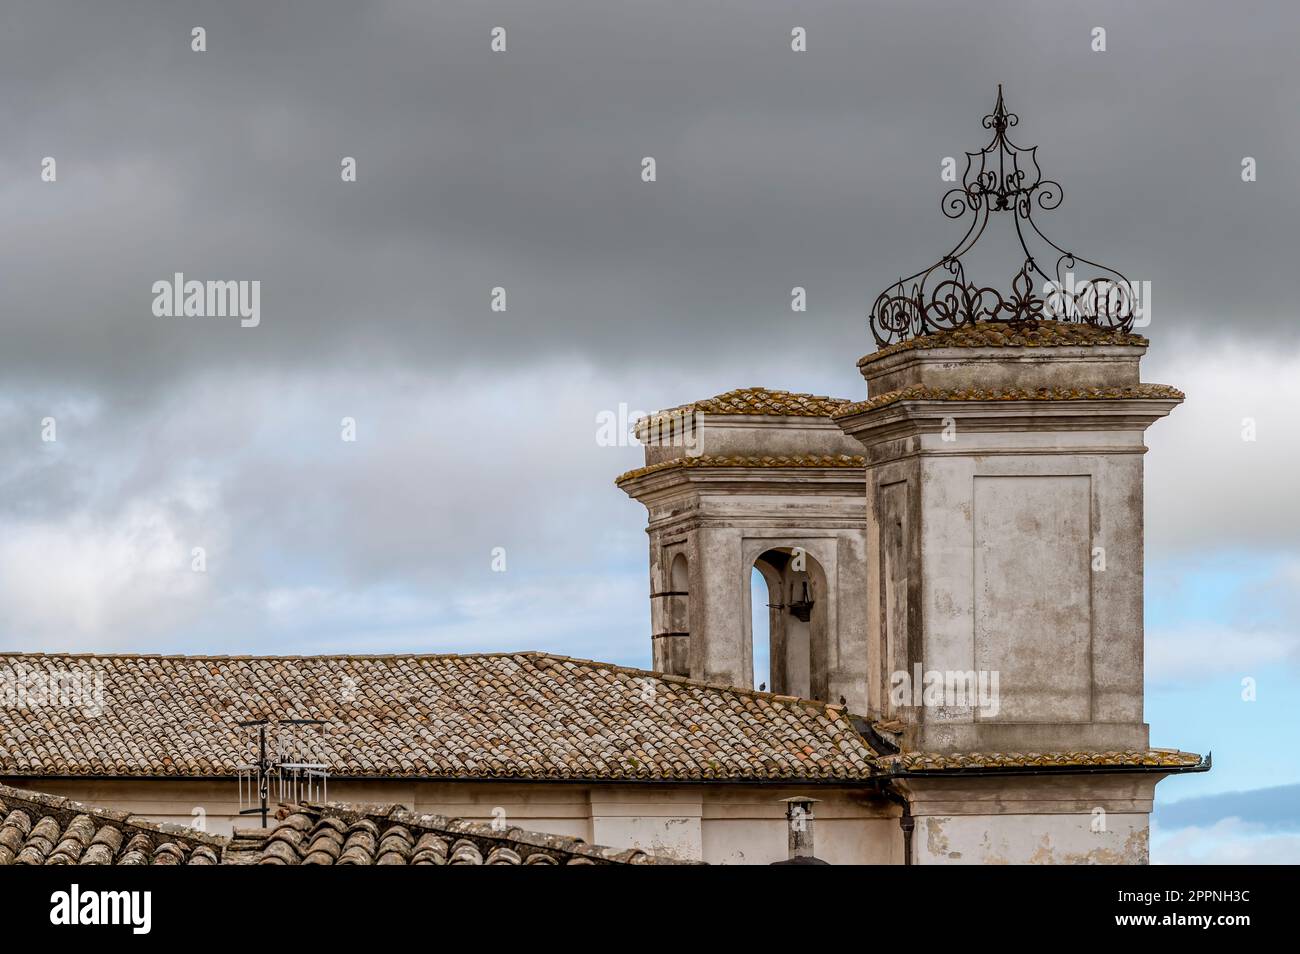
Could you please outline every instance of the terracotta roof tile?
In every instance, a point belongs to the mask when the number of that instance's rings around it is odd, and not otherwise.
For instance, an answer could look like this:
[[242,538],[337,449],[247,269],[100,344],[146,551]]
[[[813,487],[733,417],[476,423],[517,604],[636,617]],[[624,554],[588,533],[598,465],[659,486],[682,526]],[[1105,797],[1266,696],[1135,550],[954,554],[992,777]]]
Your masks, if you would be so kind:
[[648,864],[679,863],[634,849],[624,850],[587,845],[583,840],[407,811],[398,805],[376,806],[342,804],[283,806],[272,829],[241,829],[228,839],[152,822],[58,797],[0,785],[0,865],[266,865],[581,864]]
[[1001,753],[935,753],[905,752],[878,758],[881,767],[893,773],[934,772],[957,771],[965,769],[1117,767],[1194,768],[1207,764],[1198,754],[1166,749],[1099,752]]
[[209,865],[218,863],[225,840],[176,826],[156,824],[123,812],[110,811],[67,799],[0,785],[0,865]]
[[711,397],[657,412],[638,423],[643,423],[695,413],[723,415],[764,415],[810,417],[829,417],[839,406],[848,403],[847,399],[756,387],[736,389]]
[[274,657],[0,654],[0,690],[22,681],[43,686],[71,673],[102,687],[98,701],[45,699],[0,707],[0,776],[232,776],[250,754],[237,721],[261,718],[318,718],[329,723],[312,752],[336,776],[460,779],[737,780],[855,781],[871,776],[871,753],[842,707],[701,683],[612,665],[539,653],[516,654]]
[[680,863],[635,849],[621,850],[588,845],[580,839],[527,831],[436,815],[415,813],[398,806],[332,804],[285,806],[274,829],[237,829],[222,859],[227,864],[297,865],[478,865],[649,864]]
[[1084,323],[1043,319],[1015,323],[983,321],[922,335],[886,346],[859,360],[859,367],[903,351],[942,348],[1021,347],[1148,346],[1149,340],[1140,334],[1096,327]]

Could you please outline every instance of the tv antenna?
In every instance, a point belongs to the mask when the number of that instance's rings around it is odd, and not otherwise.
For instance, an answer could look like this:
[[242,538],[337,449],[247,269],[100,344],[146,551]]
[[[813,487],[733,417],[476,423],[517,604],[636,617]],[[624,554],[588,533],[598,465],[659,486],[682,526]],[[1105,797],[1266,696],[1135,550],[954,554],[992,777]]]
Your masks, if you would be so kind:
[[[326,726],[325,719],[259,719],[238,722],[238,727],[257,730],[248,736],[248,761],[237,767],[240,815],[261,814],[261,828],[268,828],[269,797],[272,779],[276,781],[278,802],[326,801],[328,769],[324,763],[314,759],[308,739],[298,735],[294,726]],[[268,726],[274,731],[275,758],[268,753]]]

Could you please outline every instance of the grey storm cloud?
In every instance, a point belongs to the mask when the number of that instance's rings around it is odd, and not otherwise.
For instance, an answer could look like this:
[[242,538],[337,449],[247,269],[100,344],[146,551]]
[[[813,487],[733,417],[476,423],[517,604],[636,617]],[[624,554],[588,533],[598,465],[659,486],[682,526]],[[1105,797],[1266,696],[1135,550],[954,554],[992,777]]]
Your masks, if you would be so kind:
[[[1227,3],[1044,3],[700,4],[325,2],[49,3],[18,3],[0,36],[5,240],[0,248],[6,342],[0,357],[8,381],[72,382],[144,399],[178,375],[224,367],[510,367],[549,354],[582,353],[610,368],[661,363],[707,366],[721,347],[738,356],[778,350],[811,361],[847,361],[870,348],[863,315],[884,284],[937,258],[957,236],[939,210],[941,158],[983,145],[981,121],[1002,81],[1025,143],[1038,143],[1044,170],[1065,185],[1065,204],[1043,221],[1052,236],[1154,285],[1154,337],[1238,332],[1293,339],[1290,254],[1297,210],[1296,25],[1285,4],[1253,5],[1249,17]],[[189,278],[261,280],[262,327],[153,318],[150,286],[180,270]],[[790,320],[791,286],[809,288],[809,313]],[[507,288],[509,311],[488,312],[489,289]],[[340,182],[341,157],[357,157],[359,183]],[[488,51],[491,27],[508,30],[508,53]],[[807,28],[809,52],[790,52],[790,29]],[[642,184],[639,161],[655,156],[660,180]],[[58,160],[58,183],[39,181],[42,157]],[[1257,158],[1259,182],[1241,182],[1240,160]],[[191,27],[207,29],[208,52],[189,50]],[[1090,50],[1092,27],[1107,29],[1107,52]]]
[[[565,632],[600,655],[635,662],[645,650],[643,513],[610,484],[613,475],[636,464],[638,449],[595,446],[595,414],[623,404],[646,411],[739,386],[764,385],[861,396],[854,361],[872,346],[864,315],[883,286],[936,260],[959,236],[941,210],[941,160],[981,146],[999,82],[1046,174],[1064,184],[1064,204],[1040,220],[1054,240],[1153,285],[1152,379],[1199,388],[1167,429],[1168,459],[1152,475],[1153,539],[1192,548],[1235,533],[1284,548],[1297,518],[1274,516],[1295,452],[1277,440],[1288,425],[1262,385],[1234,404],[1220,393],[1243,378],[1223,340],[1244,337],[1263,355],[1295,348],[1293,239],[1298,200],[1296,20],[1286,4],[1200,3],[697,3],[162,0],[14,0],[0,29],[0,329],[0,640],[29,647],[320,648],[329,616],[331,646],[346,648],[352,628],[399,618],[403,634],[382,645],[427,646],[423,631],[443,625],[500,649]],[[1195,399],[1223,418],[1216,439],[1236,452],[1239,418],[1258,414],[1263,435],[1254,466],[1268,477],[1245,515],[1223,505],[1246,459],[1220,452],[1195,498],[1222,516],[1190,522],[1169,501],[1207,445]],[[261,323],[154,317],[152,286],[179,271],[189,279],[261,281]],[[505,545],[525,587],[487,575],[487,553]],[[188,555],[200,543],[211,552],[208,576],[194,580]],[[39,444],[38,423],[48,414],[59,420],[59,445]],[[339,444],[342,416],[358,417],[359,443]],[[791,314],[793,286],[808,289],[808,312]],[[489,52],[489,31],[507,29],[508,52]],[[359,182],[341,182],[340,161],[355,156]],[[1240,181],[1242,157],[1258,160],[1258,182]],[[658,182],[640,181],[642,157],[657,159]],[[808,30],[808,52],[789,50],[794,26]],[[507,289],[508,311],[488,309],[493,287]],[[191,28],[207,30],[207,52],[190,50]],[[58,182],[40,181],[44,157],[57,160]],[[1107,52],[1091,51],[1093,28],[1107,29]],[[283,639],[276,618],[308,619]]]

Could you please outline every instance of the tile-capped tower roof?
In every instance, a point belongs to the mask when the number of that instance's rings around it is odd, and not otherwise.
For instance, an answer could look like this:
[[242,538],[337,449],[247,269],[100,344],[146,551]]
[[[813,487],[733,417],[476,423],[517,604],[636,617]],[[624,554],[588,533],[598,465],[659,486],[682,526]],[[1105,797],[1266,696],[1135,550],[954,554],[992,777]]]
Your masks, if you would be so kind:
[[770,389],[761,387],[735,389],[709,398],[702,399],[652,414],[646,421],[693,413],[728,415],[761,415],[815,417],[829,417],[842,405],[848,403],[848,399]]

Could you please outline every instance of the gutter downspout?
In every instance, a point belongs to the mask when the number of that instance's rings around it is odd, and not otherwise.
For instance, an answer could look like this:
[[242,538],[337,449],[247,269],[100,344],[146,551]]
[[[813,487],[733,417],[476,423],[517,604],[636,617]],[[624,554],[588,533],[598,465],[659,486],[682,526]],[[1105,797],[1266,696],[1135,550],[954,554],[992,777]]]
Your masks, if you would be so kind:
[[913,835],[915,824],[915,820],[910,810],[910,803],[907,798],[894,790],[890,785],[887,784],[880,790],[885,797],[901,806],[900,827],[903,835],[904,855],[903,865],[910,867],[913,863]]
[[904,797],[903,802],[903,813],[900,819],[900,826],[903,832],[904,842],[904,865],[910,867],[913,863],[913,854],[912,845],[913,841],[914,821],[910,811],[910,805]]
[[[915,820],[911,812],[909,800],[893,788],[891,779],[885,778],[879,789],[881,795],[901,806],[900,827],[903,837],[904,859],[903,864],[910,867],[913,863],[913,836],[915,825]],[[851,717],[852,725],[869,747],[879,755],[888,755],[895,754],[900,750],[896,744],[879,733],[871,721],[858,717]]]

